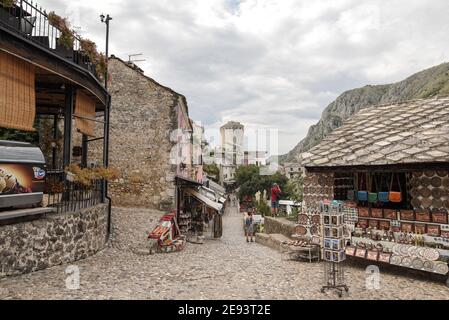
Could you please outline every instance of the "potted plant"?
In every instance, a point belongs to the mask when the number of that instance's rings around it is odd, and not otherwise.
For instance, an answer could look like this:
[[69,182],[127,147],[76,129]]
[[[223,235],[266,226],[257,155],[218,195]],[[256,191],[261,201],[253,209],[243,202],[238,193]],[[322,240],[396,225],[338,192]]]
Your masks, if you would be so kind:
[[18,20],[12,13],[11,8],[13,8],[16,4],[17,0],[0,0],[0,21],[1,21],[12,27],[17,28],[18,26]]
[[78,183],[84,186],[88,187],[92,186],[93,182],[96,180],[106,180],[108,181],[117,179],[121,175],[117,169],[110,167],[106,168],[104,167],[86,168],[82,168],[75,164],[71,164],[65,170],[67,178],[69,181]]
[[8,8],[13,7],[16,5],[17,1],[18,0],[0,0],[0,6]]
[[100,55],[99,53],[99,58],[96,66],[96,70],[97,76],[100,80],[104,80],[105,75],[107,71],[107,62],[106,57],[102,52]]
[[49,23],[60,31],[59,38],[57,38],[56,51],[62,55],[67,58],[73,59],[73,48],[75,37],[74,31],[70,29],[70,25],[67,18],[63,18],[58,15],[53,11],[48,14],[48,19]]

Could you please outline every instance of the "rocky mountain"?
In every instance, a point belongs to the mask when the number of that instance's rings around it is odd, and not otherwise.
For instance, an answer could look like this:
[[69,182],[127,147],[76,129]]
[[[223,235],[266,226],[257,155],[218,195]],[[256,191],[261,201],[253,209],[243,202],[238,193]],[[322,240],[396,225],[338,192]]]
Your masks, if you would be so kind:
[[437,96],[449,95],[449,63],[445,63],[420,72],[400,82],[386,85],[369,85],[362,88],[355,89],[345,92],[334,101],[323,111],[322,116],[318,123],[310,127],[307,136],[292,150],[288,154],[281,156],[280,162],[296,162],[297,156],[301,153],[307,151],[319,143],[326,136],[338,127],[342,125],[343,121],[363,108],[386,103],[392,103],[405,100],[416,99],[429,98]]

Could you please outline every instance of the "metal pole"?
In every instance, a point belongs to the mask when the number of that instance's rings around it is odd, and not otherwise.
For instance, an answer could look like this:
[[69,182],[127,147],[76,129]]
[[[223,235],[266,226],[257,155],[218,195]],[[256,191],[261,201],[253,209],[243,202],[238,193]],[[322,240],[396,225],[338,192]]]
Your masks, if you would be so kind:
[[88,149],[88,136],[84,134],[82,136],[82,167],[86,168],[87,167]]
[[106,91],[108,88],[108,70],[109,52],[109,16],[108,14],[106,21],[106,68],[105,81],[105,85]]
[[[58,124],[58,115],[54,115],[53,124],[53,136],[52,155],[52,169],[55,170],[56,168],[56,158],[57,154],[56,145],[57,136]],[[60,169],[59,167],[58,169]]]
[[[111,97],[109,96],[107,104],[105,109],[104,116],[104,129],[103,152],[103,163],[104,167],[109,167],[109,125],[110,117]],[[109,23],[112,19],[109,14],[105,17],[103,14],[100,16],[102,23],[103,21],[106,25],[106,71],[104,76],[105,80],[105,89],[108,90],[108,73],[109,51]],[[107,239],[109,239],[112,229],[111,219],[112,207],[112,199],[108,195],[108,182],[104,179],[103,188],[103,203],[108,199],[108,222]]]
[[72,144],[72,122],[74,98],[74,88],[70,85],[66,85],[65,96],[65,105],[64,112],[65,110],[64,121],[64,143],[63,164],[64,168],[70,165],[72,152],[71,148]]

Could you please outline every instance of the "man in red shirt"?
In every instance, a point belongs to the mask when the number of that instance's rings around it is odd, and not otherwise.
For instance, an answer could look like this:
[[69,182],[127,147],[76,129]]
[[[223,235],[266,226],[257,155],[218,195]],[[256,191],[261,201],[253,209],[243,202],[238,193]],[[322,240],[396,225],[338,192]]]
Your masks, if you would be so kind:
[[278,184],[276,183],[274,183],[271,189],[271,202],[272,214],[273,216],[277,216],[278,215],[279,203],[279,199],[281,191],[281,190]]

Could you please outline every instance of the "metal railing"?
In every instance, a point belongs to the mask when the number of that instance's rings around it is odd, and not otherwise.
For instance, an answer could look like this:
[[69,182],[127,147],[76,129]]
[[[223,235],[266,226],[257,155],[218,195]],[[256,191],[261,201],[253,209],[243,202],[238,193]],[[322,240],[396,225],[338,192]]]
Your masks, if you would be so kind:
[[92,63],[87,55],[81,52],[81,39],[76,34],[74,37],[73,47],[69,48],[59,40],[62,33],[58,28],[50,23],[47,12],[35,3],[24,0],[17,0],[15,4],[10,7],[0,4],[0,26],[16,33],[22,37],[27,39],[47,50],[51,51],[62,58],[69,60],[89,71],[98,79],[99,78],[96,72],[96,66]]
[[44,202],[47,207],[54,207],[58,213],[74,212],[83,209],[92,207],[103,202],[103,187],[104,185],[103,180],[94,180],[89,186],[76,182],[68,181],[66,177],[66,173],[62,170],[47,171],[46,188],[44,196]]

